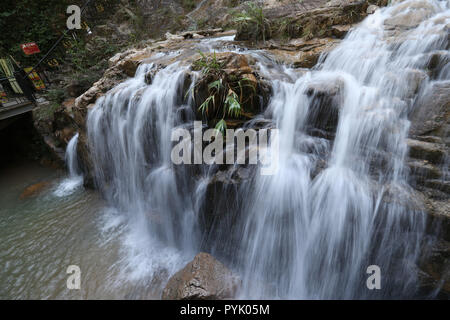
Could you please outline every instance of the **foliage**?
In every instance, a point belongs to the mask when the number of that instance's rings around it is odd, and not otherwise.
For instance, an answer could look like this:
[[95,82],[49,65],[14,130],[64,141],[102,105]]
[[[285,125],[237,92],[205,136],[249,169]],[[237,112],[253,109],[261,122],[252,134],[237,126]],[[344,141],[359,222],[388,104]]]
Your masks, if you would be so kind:
[[80,5],[82,1],[62,0],[47,0],[44,5],[41,1],[31,0],[2,0],[2,10],[0,14],[0,28],[2,31],[0,35],[0,46],[3,54],[10,54],[17,60],[27,65],[31,65],[36,61],[36,57],[31,56],[29,57],[25,56],[20,47],[20,44],[31,42],[37,42],[42,53],[47,52],[66,28],[66,10],[68,5],[72,4],[76,4]]
[[197,7],[197,1],[195,0],[182,0],[181,2],[183,9],[187,12],[189,12],[193,10]]
[[264,43],[265,41],[267,32],[270,31],[269,20],[265,16],[263,11],[262,4],[258,4],[254,2],[249,2],[243,12],[239,12],[235,13],[234,21],[238,26],[238,28],[245,28],[255,30],[252,32],[255,36],[255,41],[261,36]]
[[66,62],[72,65],[72,67],[77,74],[85,74],[89,69],[94,68],[94,70],[103,70],[107,65],[107,59],[120,49],[114,44],[99,38],[95,37],[87,41],[84,39],[79,39],[70,41],[71,47],[67,49],[65,58]]
[[59,88],[55,88],[55,89],[49,89],[45,95],[46,99],[52,102],[58,103],[62,103],[64,101],[65,97],[65,92],[64,90]]
[[[227,126],[225,118],[229,117],[234,118],[239,118],[242,113],[242,106],[245,102],[243,93],[245,87],[251,87],[253,91],[255,89],[250,83],[250,79],[246,78],[236,79],[230,78],[223,69],[224,65],[218,59],[215,52],[210,56],[207,56],[200,51],[201,58],[194,63],[194,70],[201,70],[202,73],[209,82],[207,83],[208,96],[197,109],[204,116],[216,119],[215,129],[219,132],[223,134]],[[200,81],[197,85],[201,83]]]
[[201,59],[198,60],[194,62],[194,69],[199,70],[201,70],[203,74],[208,74],[213,73],[217,74],[221,73],[221,71],[223,67],[223,65],[218,62],[217,57],[215,51],[212,56],[213,57],[209,57],[200,51],[199,52],[200,56],[201,54]]

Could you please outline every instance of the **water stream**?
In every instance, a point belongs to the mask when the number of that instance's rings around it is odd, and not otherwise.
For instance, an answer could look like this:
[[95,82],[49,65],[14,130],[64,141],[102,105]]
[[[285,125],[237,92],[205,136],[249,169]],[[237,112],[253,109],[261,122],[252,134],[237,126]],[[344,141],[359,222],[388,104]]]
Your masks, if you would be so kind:
[[[204,51],[233,51],[252,56],[256,61],[261,75],[271,81],[273,92],[266,110],[260,117],[272,122],[280,130],[279,169],[273,176],[257,176],[239,186],[239,193],[244,200],[234,208],[236,219],[231,229],[224,230],[207,248],[241,277],[243,284],[238,294],[239,298],[335,299],[404,298],[416,297],[418,280],[416,264],[425,227],[425,217],[409,185],[409,170],[405,163],[410,125],[408,117],[415,103],[433,81],[450,81],[448,67],[433,78],[426,72],[430,54],[448,49],[448,26],[450,22],[450,6],[448,1],[426,0],[408,0],[379,10],[353,29],[337,48],[322,58],[313,70],[302,72],[274,63],[265,52],[223,46],[230,38],[201,40],[196,45]],[[70,176],[62,179],[56,177],[49,192],[17,204],[17,191],[2,195],[2,203],[12,204],[0,209],[1,264],[6,266],[0,277],[0,297],[67,298],[159,298],[161,290],[168,278],[205,247],[199,213],[208,181],[217,168],[213,166],[175,166],[171,160],[171,132],[178,127],[191,128],[195,115],[192,108],[192,98],[185,99],[184,92],[195,84],[195,74],[178,61],[160,70],[157,63],[140,65],[134,77],[120,84],[98,100],[88,116],[87,129],[90,154],[94,164],[95,183],[101,196],[82,187],[83,178],[76,160],[77,135],[69,142],[66,160]],[[333,119],[323,119],[317,108],[317,91],[335,92],[331,103],[336,119],[332,140],[313,130],[312,125],[328,125]],[[79,264],[85,275],[82,291],[75,293],[64,290],[66,274],[61,265]],[[370,264],[380,266],[383,279],[383,290],[369,291],[366,286],[367,268]],[[395,29],[392,20],[409,14],[416,25]],[[153,70],[155,74],[150,84],[146,84],[145,75]]]

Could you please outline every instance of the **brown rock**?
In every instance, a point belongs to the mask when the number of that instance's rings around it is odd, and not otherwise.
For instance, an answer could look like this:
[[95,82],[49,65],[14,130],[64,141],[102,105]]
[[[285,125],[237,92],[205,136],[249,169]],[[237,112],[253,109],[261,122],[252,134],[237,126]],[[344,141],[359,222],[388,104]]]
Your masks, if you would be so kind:
[[296,68],[313,68],[317,63],[321,54],[325,54],[333,49],[340,41],[336,39],[326,38],[324,39],[311,39],[313,40],[297,39],[291,40],[286,48],[281,46],[277,48],[266,50],[273,55],[278,62],[284,63],[292,66]]
[[133,60],[129,59],[131,60],[126,60],[119,64],[118,66],[124,71],[126,75],[130,77],[134,77],[135,74],[140,62],[135,60]]
[[204,300],[227,299],[233,298],[240,284],[240,280],[229,270],[221,263],[215,259],[208,253],[199,253],[196,257],[181,270],[171,277],[163,291],[162,299],[167,300]]
[[20,199],[24,199],[38,195],[44,191],[50,186],[50,182],[41,182],[36,184],[35,184],[28,187],[24,190],[20,196]]

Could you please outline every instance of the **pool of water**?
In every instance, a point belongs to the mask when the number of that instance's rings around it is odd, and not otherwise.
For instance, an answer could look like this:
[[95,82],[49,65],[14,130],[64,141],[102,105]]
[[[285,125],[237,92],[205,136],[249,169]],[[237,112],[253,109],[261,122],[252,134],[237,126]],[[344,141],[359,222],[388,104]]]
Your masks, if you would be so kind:
[[[0,299],[146,299],[159,298],[162,284],[175,269],[168,270],[154,264],[152,248],[138,232],[130,232],[130,224],[125,215],[112,208],[108,208],[97,192],[84,189],[81,184],[66,177],[64,173],[28,163],[8,167],[0,172]],[[70,265],[77,265],[81,271],[81,284],[79,290],[71,290],[67,288],[68,275],[67,270]],[[38,192],[24,192],[27,188],[37,184],[43,188]],[[168,255],[166,261],[170,262],[171,253],[164,252]],[[181,264],[173,263],[172,268],[177,268]]]

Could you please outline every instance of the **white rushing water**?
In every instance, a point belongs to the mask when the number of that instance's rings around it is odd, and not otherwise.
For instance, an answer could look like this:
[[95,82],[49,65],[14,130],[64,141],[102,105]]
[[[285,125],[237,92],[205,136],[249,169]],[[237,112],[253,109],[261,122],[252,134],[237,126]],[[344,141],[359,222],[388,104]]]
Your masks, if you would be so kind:
[[83,182],[83,175],[81,170],[78,164],[77,153],[78,133],[76,133],[69,142],[66,149],[65,160],[67,168],[69,172],[69,177],[65,179],[59,184],[54,192],[55,196],[63,197],[72,194],[76,190],[82,186]]
[[[244,278],[240,298],[336,298],[340,299],[367,298],[414,297],[418,280],[415,266],[425,225],[424,214],[412,199],[405,159],[407,152],[406,140],[410,124],[407,118],[419,96],[424,94],[432,81],[450,81],[448,67],[433,79],[426,70],[432,53],[448,49],[449,2],[433,0],[409,0],[379,10],[361,23],[313,70],[301,76],[292,70],[280,67],[275,69],[286,74],[276,78],[264,70],[265,60],[255,53],[265,77],[272,79],[273,95],[264,116],[272,119],[280,130],[279,170],[274,176],[258,176],[250,183],[242,185],[240,192],[247,198],[239,207],[239,217],[232,229],[223,232],[240,240],[221,243],[234,257],[226,261]],[[88,117],[88,137],[97,185],[112,206],[126,215],[130,230],[126,243],[130,257],[128,266],[136,277],[166,270],[170,274],[202,249],[198,217],[199,200],[206,180],[195,181],[193,168],[174,166],[171,161],[171,132],[176,126],[188,125],[194,118],[192,108],[184,98],[187,68],[176,63],[157,72],[149,86],[145,82],[145,74],[157,67],[153,64],[140,66],[135,77],[119,85],[98,101]],[[331,119],[322,119],[318,113],[318,91],[334,87],[336,95],[331,104],[338,117],[333,141],[311,133],[311,123],[326,124]],[[371,291],[366,288],[367,268],[370,264],[380,266],[383,279],[383,291]]]
[[[363,298],[377,295],[369,292],[365,286],[366,270],[369,265],[377,265],[383,270],[384,280],[383,296],[406,296],[413,293],[418,280],[414,268],[424,227],[423,214],[410,202],[400,200],[402,195],[409,195],[408,172],[404,165],[407,149],[406,140],[409,128],[407,117],[420,89],[417,78],[423,79],[421,86],[426,87],[430,79],[425,70],[431,53],[448,47],[449,3],[442,1],[406,1],[391,7],[377,11],[349,34],[341,44],[327,56],[318,69],[300,78],[294,83],[274,82],[275,93],[269,108],[281,131],[280,160],[280,172],[274,177],[259,177],[255,184],[256,188],[245,223],[243,242],[244,246],[245,276],[244,297],[318,298]],[[311,172],[314,168],[316,154],[305,153],[306,145],[311,143],[311,137],[306,135],[306,120],[315,112],[314,100],[307,96],[308,87],[325,87],[331,83],[339,88],[339,122],[326,169],[311,180]],[[418,26],[401,30],[389,30],[389,24],[399,22],[405,15],[413,25],[416,17]],[[321,147],[322,140],[316,138],[314,144]],[[395,197],[398,201],[386,201],[385,197]]]
[[[183,95],[181,91],[186,69],[176,63],[156,73],[151,85],[145,84],[145,74],[157,66],[151,64],[140,66],[134,78],[120,85],[109,94],[98,101],[88,118],[88,136],[95,168],[96,183],[110,203],[126,214],[131,229],[126,241],[129,255],[128,265],[142,271],[142,276],[177,268],[184,254],[190,255],[196,246],[196,222],[193,206],[188,189],[189,177],[181,171],[177,174],[185,177],[185,185],[176,182],[176,173],[170,157],[171,149],[171,131],[180,121],[180,109],[189,110],[188,106],[183,106]],[[139,278],[139,271],[133,270],[131,278]]]

